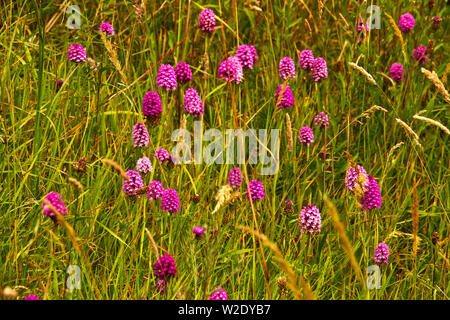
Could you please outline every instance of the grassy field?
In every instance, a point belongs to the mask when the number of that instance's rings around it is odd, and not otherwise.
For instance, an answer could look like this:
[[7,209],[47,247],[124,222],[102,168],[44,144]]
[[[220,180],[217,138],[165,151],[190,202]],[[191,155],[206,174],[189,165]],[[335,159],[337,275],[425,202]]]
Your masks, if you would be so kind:
[[[355,28],[361,16],[366,21],[368,1],[236,1],[106,1],[47,1],[2,1],[0,35],[0,123],[0,288],[14,288],[17,300],[33,294],[43,299],[208,299],[215,287],[222,287],[232,299],[449,299],[449,170],[448,91],[449,54],[448,27],[449,8],[445,1],[378,1],[380,29],[371,29],[360,42]],[[180,164],[170,167],[153,158],[156,148],[172,149],[171,133],[182,126],[193,133],[194,120],[202,120],[203,129],[280,129],[279,170],[273,175],[260,175],[261,164],[238,164],[244,176],[239,194],[216,209],[218,192],[226,183],[231,164]],[[155,179],[178,192],[181,208],[175,215],[160,209],[161,200],[133,199],[122,193],[123,178],[104,159],[114,160],[124,171],[136,169],[136,161],[144,155],[152,160],[153,172],[142,175],[145,185]],[[361,164],[380,186],[382,207],[364,211],[355,195],[346,188],[345,175],[351,163]],[[254,45],[259,58],[240,84],[226,82],[217,76],[219,64],[235,53],[240,44]],[[146,91],[159,92],[163,111],[159,123],[145,123],[151,140],[147,147],[135,148],[132,139],[133,125],[145,121],[141,108]],[[175,65],[184,60],[192,68],[193,80],[170,91],[157,87],[156,78],[161,63]],[[297,77],[288,81],[296,102],[292,108],[277,108],[275,94],[282,81],[278,74],[279,61],[285,56],[294,59]],[[329,77],[319,82],[312,81],[310,73],[299,67],[299,53],[306,48],[326,60]],[[152,267],[158,257],[168,252],[176,261],[177,275],[167,281],[164,294],[158,293]],[[390,252],[388,264],[380,266],[381,288],[369,290],[367,270],[379,242],[387,243]],[[317,234],[300,233],[299,212],[310,202],[321,211],[322,228]],[[56,224],[43,213],[44,197],[50,192],[59,192],[68,210],[63,222]],[[204,114],[197,119],[183,111],[183,97],[188,88],[196,88],[204,104]],[[215,10],[216,30],[208,35],[198,30],[198,16],[205,7]],[[76,63],[68,60],[68,47],[76,42],[84,46],[90,62]],[[262,181],[266,198],[250,202],[245,194],[250,180]],[[66,9],[69,4],[79,4],[81,13],[80,29],[68,29]],[[69,265],[78,265],[81,271],[80,289],[68,290]],[[409,32],[401,32],[396,25],[401,15],[408,12],[414,16],[416,26]],[[311,126],[315,141],[308,147],[297,139],[301,127]],[[410,57],[418,45],[427,46],[428,59],[424,65]],[[405,81],[395,82],[389,75],[391,64],[401,62]],[[313,125],[315,115],[323,111],[330,117],[327,129]],[[113,36],[103,38],[98,25],[108,20],[116,30]],[[291,119],[294,143],[290,151],[286,113]],[[206,235],[197,240],[191,230],[201,224]],[[87,158],[85,173],[76,170],[76,162]],[[293,214],[285,211],[285,200],[293,200]],[[432,16],[443,18],[437,31]],[[436,71],[434,84],[426,72]],[[57,79],[64,81],[57,91]]]

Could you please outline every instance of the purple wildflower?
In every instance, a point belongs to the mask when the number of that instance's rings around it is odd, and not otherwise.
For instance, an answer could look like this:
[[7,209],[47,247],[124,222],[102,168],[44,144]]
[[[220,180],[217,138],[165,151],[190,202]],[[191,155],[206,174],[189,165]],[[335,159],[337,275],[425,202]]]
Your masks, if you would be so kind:
[[155,151],[154,158],[158,159],[160,163],[162,163],[166,161],[171,160],[171,157],[169,153],[166,149],[160,148],[159,148]]
[[362,187],[363,191],[366,191],[368,186],[368,176],[366,171],[364,167],[357,164],[356,169],[352,167],[349,167],[348,171],[347,171],[345,179],[346,187],[348,190],[353,191],[354,187],[355,187],[357,182],[362,183]]
[[319,57],[315,59],[314,58],[313,65],[311,71],[312,71],[311,75],[313,80],[316,82],[326,79],[328,76],[327,70],[327,66],[326,62],[323,58]]
[[307,126],[305,126],[300,129],[300,133],[298,137],[300,142],[302,143],[306,143],[307,146],[314,142],[314,136],[313,132],[311,128]]
[[316,233],[320,232],[321,226],[321,215],[319,210],[315,205],[309,204],[308,205],[302,208],[300,215],[299,223],[301,230],[302,233],[306,231],[310,233]]
[[323,112],[320,112],[320,113],[316,115],[314,121],[314,125],[321,125],[323,127],[327,127],[329,124],[329,120],[328,115]]
[[287,79],[291,79],[296,77],[295,65],[293,60],[289,57],[285,57],[280,60],[279,65],[279,75],[284,82]]
[[146,128],[144,124],[142,123],[138,123],[134,126],[133,133],[133,138],[132,136],[134,148],[135,147],[140,147],[147,146],[149,142],[149,136]]
[[181,62],[177,64],[175,68],[175,72],[177,80],[181,83],[185,83],[191,80],[192,80],[192,72],[190,66],[185,62]]
[[246,194],[250,202],[250,199],[249,194],[250,194],[253,201],[260,199],[264,199],[265,197],[265,193],[263,185],[260,181],[256,180],[251,180],[249,183],[249,188],[250,192],[247,191]]
[[58,79],[57,81],[56,79],[56,92],[58,92],[61,88],[63,84],[63,80],[62,79]]
[[385,243],[381,242],[380,242],[376,248],[375,251],[373,258],[374,263],[383,264],[387,265],[388,263],[389,253],[389,249],[387,245]]
[[255,48],[251,45],[240,45],[237,50],[235,55],[239,60],[241,63],[243,68],[246,68],[253,69],[253,64],[256,63],[257,58],[257,53]]
[[[294,97],[289,85],[285,84],[282,84],[278,86],[276,96],[276,100],[277,106],[281,109],[288,107],[291,108],[294,104]],[[279,95],[281,91],[282,93],[281,98],[279,98]]]
[[152,164],[149,158],[145,156],[137,160],[136,168],[138,172],[145,173],[152,172],[153,170]]
[[159,280],[156,284],[156,291],[160,294],[164,294],[165,290],[165,280]]
[[198,116],[203,114],[204,110],[203,109],[203,104],[196,90],[192,88],[191,88],[186,91],[184,98],[184,108],[185,112],[186,112],[193,115],[194,117],[198,117]]
[[177,80],[176,76],[175,71],[171,65],[169,64],[166,65],[162,64],[159,69],[157,76],[156,83],[158,87],[164,87],[167,91],[171,90],[175,90],[177,86]]
[[220,78],[224,78],[224,80],[228,82],[229,81],[238,84],[243,80],[243,69],[240,61],[237,57],[233,56],[231,56],[226,60],[221,63],[218,69],[218,77]]
[[425,46],[419,46],[418,48],[413,50],[412,54],[412,58],[418,61],[420,62],[418,63],[424,64],[427,62],[427,58],[429,58],[429,56],[430,55],[426,54],[427,47]]
[[84,47],[81,45],[76,43],[71,45],[70,45],[68,49],[68,60],[71,61],[78,63],[80,62],[84,62],[86,59],[86,53]]
[[198,26],[201,31],[205,33],[211,33],[215,31],[215,27],[216,23],[215,15],[213,10],[206,8],[200,13],[198,21]]
[[229,300],[227,294],[225,290],[220,287],[218,287],[213,290],[214,292],[210,295],[209,300]]
[[106,35],[113,36],[115,34],[113,26],[108,22],[103,22],[100,26],[98,30]]
[[155,200],[162,197],[164,190],[163,186],[161,182],[156,180],[154,180],[149,183],[149,189],[147,193],[147,196],[149,200]]
[[392,63],[389,73],[391,78],[397,82],[399,82],[402,80],[404,80],[403,69],[403,65],[400,63],[394,63],[393,65]]
[[[67,209],[64,203],[60,194],[56,192],[51,192],[46,195],[45,199],[52,205],[54,209],[62,215],[67,215]],[[43,214],[52,217],[56,216],[55,215],[55,213],[51,210],[49,205],[44,201],[43,206]]]
[[200,238],[205,234],[204,229],[204,228],[200,226],[197,226],[193,228],[192,231],[194,233],[196,238],[198,239]]
[[235,167],[230,170],[228,175],[227,182],[233,189],[239,189],[242,181],[242,175],[240,171],[239,167]]
[[368,175],[368,180],[367,189],[364,194],[361,198],[360,202],[363,207],[364,211],[367,210],[371,210],[375,208],[381,208],[382,204],[382,200],[380,191],[379,186],[376,180],[370,175]]
[[404,13],[400,18],[398,22],[398,26],[402,32],[406,33],[410,31],[415,25],[415,21],[413,16],[411,14],[407,13]]
[[128,197],[135,196],[139,197],[139,195],[137,195],[136,191],[141,188],[144,187],[143,181],[139,173],[133,170],[129,170],[125,173],[129,176],[129,180],[124,179],[123,182],[122,190]]
[[432,25],[432,29],[435,31],[439,30],[441,22],[442,22],[442,18],[441,18],[438,16],[433,16],[432,19],[433,23]]
[[162,110],[161,101],[160,97],[158,93],[153,91],[148,91],[145,95],[143,99],[143,109],[142,107],[143,115],[149,118],[157,118],[161,116]]
[[175,189],[165,189],[162,195],[161,202],[161,209],[170,213],[173,214],[178,213],[176,212],[180,210],[180,203],[178,195]]
[[299,64],[302,69],[309,70],[311,71],[312,69],[313,64],[314,60],[314,56],[311,50],[303,50],[300,54],[299,60]]
[[176,265],[175,261],[171,255],[167,254],[164,254],[166,255],[160,257],[155,263],[153,266],[154,275],[161,280],[166,280],[166,281],[175,275],[177,271],[176,269]]
[[360,18],[360,20],[357,25],[356,27],[357,35],[359,35],[358,40],[359,41],[361,41],[363,39],[364,35],[362,32],[365,26],[366,33],[367,32],[369,32],[370,28],[369,30],[368,20],[364,26],[364,22],[362,18]]
[[26,300],[40,300],[40,298],[38,296],[34,295],[28,295],[28,296],[23,299]]

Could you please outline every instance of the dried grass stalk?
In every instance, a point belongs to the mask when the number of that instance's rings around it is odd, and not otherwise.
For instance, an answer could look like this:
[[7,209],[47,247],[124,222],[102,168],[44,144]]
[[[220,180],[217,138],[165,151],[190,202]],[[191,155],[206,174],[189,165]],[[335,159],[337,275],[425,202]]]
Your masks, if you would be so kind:
[[407,132],[413,136],[413,139],[416,145],[423,149],[423,148],[419,141],[419,137],[406,123],[401,120],[397,118],[396,119],[396,120]]
[[291,153],[293,150],[293,134],[291,122],[290,117],[288,113],[286,113],[286,131],[288,143],[288,148]]
[[418,211],[418,199],[417,192],[416,183],[414,183],[413,188],[413,204],[412,211],[413,231],[413,253],[416,258],[417,255],[418,244],[417,237],[419,220]]
[[349,65],[354,69],[358,71],[365,76],[366,79],[371,83],[375,85],[377,85],[376,81],[375,80],[372,76],[372,75],[368,73],[365,69],[359,66],[355,63],[351,62],[349,62]]
[[83,191],[83,186],[77,179],[70,177],[68,178],[68,182],[72,184],[77,188],[80,193]]
[[450,135],[450,130],[442,124],[439,122],[435,120],[425,117],[420,116],[416,114],[416,115],[413,116],[414,119],[420,120],[426,122],[435,126],[439,128],[444,131],[447,135]]
[[394,30],[395,35],[399,38],[401,44],[403,57],[404,57],[404,61],[407,61],[407,58],[405,48],[405,44],[403,39],[402,34],[395,21],[389,14],[385,13],[385,14],[388,18],[389,21],[391,25]]
[[443,95],[446,102],[450,104],[450,95],[446,89],[443,83],[439,78],[435,71],[430,72],[430,71],[424,68],[421,68],[421,72],[430,80],[431,80],[439,92]]
[[119,164],[118,165],[115,161],[108,159],[102,159],[102,162],[108,165],[109,165],[117,171],[125,180],[129,180],[130,179],[129,177]]

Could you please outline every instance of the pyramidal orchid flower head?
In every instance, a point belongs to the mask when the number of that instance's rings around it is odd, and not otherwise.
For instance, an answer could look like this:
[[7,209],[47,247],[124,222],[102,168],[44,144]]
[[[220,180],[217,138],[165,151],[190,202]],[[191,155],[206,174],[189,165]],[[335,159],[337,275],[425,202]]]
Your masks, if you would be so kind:
[[327,127],[329,124],[329,120],[328,115],[323,112],[320,112],[320,113],[316,115],[314,121],[314,125],[319,125],[323,127]]
[[227,294],[225,290],[220,287],[218,287],[214,289],[212,294],[210,295],[209,300],[229,300]]
[[429,57],[428,53],[427,55],[426,53],[427,47],[425,46],[420,46],[415,49],[413,49],[412,55],[412,59],[416,60],[417,61],[422,64],[426,64],[427,60]]
[[129,197],[135,196],[139,199],[139,195],[135,192],[140,188],[144,187],[143,181],[139,173],[133,170],[129,170],[125,173],[129,176],[129,180],[124,179],[123,182],[122,190],[128,198]]
[[38,296],[34,295],[29,295],[25,297],[24,300],[40,300],[40,298]]
[[175,71],[173,67],[169,64],[162,64],[159,69],[157,76],[156,83],[158,87],[164,87],[167,91],[171,90],[175,90],[177,86],[177,80]]
[[361,41],[363,39],[364,35],[365,34],[361,32],[365,29],[366,32],[369,32],[370,28],[369,27],[369,21],[365,22],[367,23],[365,25],[364,22],[362,18],[361,17],[357,25],[356,26],[357,35],[359,35],[358,40],[359,41]]
[[301,51],[299,59],[299,64],[302,69],[311,71],[312,69],[313,64],[314,60],[314,56],[311,50],[304,50],[302,51]]
[[168,212],[172,214],[176,214],[180,209],[180,203],[178,195],[175,189],[165,189],[162,195],[161,202],[161,210],[167,211]]
[[351,165],[347,171],[345,179],[346,188],[351,191],[353,191],[358,184],[364,193],[367,189],[368,183],[368,175],[364,167],[360,165],[356,165],[355,169]]
[[160,148],[159,148],[155,151],[154,158],[158,159],[160,163],[171,160],[171,157],[169,153],[166,149]]
[[150,182],[148,187],[149,187],[147,194],[148,199],[152,201],[162,197],[162,195],[164,191],[163,185],[160,181],[154,180]]
[[291,79],[296,77],[296,73],[294,61],[290,58],[289,57],[285,57],[280,60],[279,65],[279,74],[280,78],[284,81],[288,79]]
[[258,58],[256,50],[253,45],[246,45],[244,44],[239,46],[237,50],[235,55],[239,60],[240,61],[243,68],[253,69],[253,64],[256,63],[256,62]]
[[326,61],[321,57],[317,57],[319,58],[314,59],[311,71],[311,75],[314,82],[318,82],[323,80],[327,78],[328,77],[327,66]]
[[133,129],[133,138],[132,136],[134,148],[135,147],[143,147],[148,145],[149,141],[149,136],[146,128],[144,124],[142,123],[136,123]]
[[381,242],[380,242],[376,248],[375,251],[373,258],[373,261],[378,264],[383,265],[381,264],[387,265],[388,263],[389,253],[389,249],[387,245],[385,243]]
[[[286,84],[282,84],[278,86],[276,94],[276,104],[280,109],[287,108],[285,107],[291,108],[294,104],[294,98],[293,94],[289,85]],[[281,91],[282,93],[280,98],[280,95]]]
[[234,189],[239,189],[242,182],[242,175],[240,170],[239,167],[233,167],[229,172],[227,180],[228,185],[229,185]]
[[220,78],[224,78],[224,80],[228,82],[232,82],[236,84],[239,84],[243,79],[243,70],[242,65],[240,61],[237,57],[233,56],[231,56],[226,60],[221,63],[218,69],[218,77]]
[[205,33],[211,33],[215,31],[216,21],[214,11],[208,8],[205,8],[200,14],[198,20],[198,26],[201,31]]
[[159,118],[162,112],[162,108],[161,101],[160,97],[158,93],[153,91],[148,91],[145,95],[143,99],[143,108],[142,106],[143,115],[147,117],[147,118],[151,118],[155,119]]
[[166,281],[175,276],[177,271],[176,266],[176,264],[174,258],[169,254],[165,254],[165,255],[158,258],[158,259],[153,266],[154,275],[161,280],[165,280]]
[[177,80],[181,83],[185,83],[191,80],[192,80],[192,72],[190,66],[185,62],[181,62],[177,64],[175,68],[175,72]]
[[413,16],[409,13],[404,13],[400,18],[398,22],[398,26],[403,33],[406,33],[410,31],[415,25],[415,21]]
[[[64,203],[60,194],[56,192],[51,192],[46,195],[45,200],[47,200],[56,211],[62,215],[67,215],[67,209]],[[43,206],[43,215],[47,215],[51,217],[55,217],[55,214],[51,209],[49,205],[44,201]]]
[[152,172],[153,170],[152,164],[149,158],[145,156],[137,160],[136,169],[137,171],[146,174],[144,173]]
[[249,183],[249,191],[246,192],[246,195],[250,202],[250,194],[253,201],[266,198],[265,197],[265,191],[263,185],[260,181],[256,180],[251,180]]
[[75,62],[77,63],[86,61],[86,52],[83,46],[80,44],[75,43],[75,44],[70,45],[68,49],[68,60],[71,61]]
[[406,79],[403,73],[403,65],[400,63],[393,63],[390,68],[389,73],[390,77],[397,82],[399,82]]
[[315,205],[309,204],[308,205],[302,208],[300,215],[299,223],[301,231],[302,232],[316,233],[320,232],[321,226],[321,215],[319,210]]
[[193,228],[192,231],[196,238],[199,239],[205,234],[204,229],[202,226],[197,226]]
[[203,104],[199,95],[195,89],[191,88],[186,91],[184,98],[184,108],[185,112],[191,114],[195,117],[197,117],[203,114],[204,110],[203,108]]
[[381,208],[382,204],[382,199],[379,186],[376,180],[370,175],[368,175],[368,182],[367,189],[364,193],[364,194],[361,198],[360,202],[363,207],[363,210],[371,210],[377,208]]
[[104,22],[100,25],[99,30],[99,31],[103,33],[108,36],[113,36],[115,34],[113,26],[108,22]]
[[314,142],[314,136],[313,132],[311,128],[307,126],[305,126],[300,129],[300,133],[298,137],[299,141],[302,143],[306,143],[307,146]]

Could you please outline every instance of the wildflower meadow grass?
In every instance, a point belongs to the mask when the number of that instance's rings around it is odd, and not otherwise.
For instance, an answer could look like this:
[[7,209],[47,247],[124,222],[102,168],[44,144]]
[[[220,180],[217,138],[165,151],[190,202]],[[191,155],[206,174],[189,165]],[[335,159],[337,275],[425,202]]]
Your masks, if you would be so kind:
[[[183,0],[159,1],[9,1],[0,2],[0,106],[0,298],[24,300],[145,299],[245,300],[342,299],[449,299],[449,112],[448,74],[450,70],[448,32],[449,7],[445,1],[338,1],[226,0],[204,1]],[[248,136],[231,146],[224,142],[227,130],[245,131]],[[180,128],[199,139],[173,138],[172,132]],[[174,147],[193,156],[181,160]],[[245,155],[243,163],[229,156]],[[265,171],[270,159],[274,169]],[[376,276],[376,288],[369,282]]]

